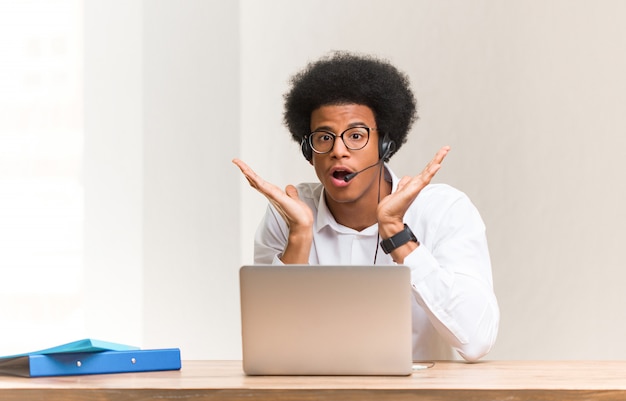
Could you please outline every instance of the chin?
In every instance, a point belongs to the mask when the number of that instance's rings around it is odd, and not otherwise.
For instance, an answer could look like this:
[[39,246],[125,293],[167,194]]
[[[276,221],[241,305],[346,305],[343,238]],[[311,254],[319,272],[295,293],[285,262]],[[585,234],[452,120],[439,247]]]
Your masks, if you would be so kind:
[[329,200],[335,203],[348,203],[355,202],[358,198],[354,196],[354,195],[350,193],[352,191],[342,190],[338,190],[335,188],[331,188],[325,187],[325,191],[327,199],[327,204]]

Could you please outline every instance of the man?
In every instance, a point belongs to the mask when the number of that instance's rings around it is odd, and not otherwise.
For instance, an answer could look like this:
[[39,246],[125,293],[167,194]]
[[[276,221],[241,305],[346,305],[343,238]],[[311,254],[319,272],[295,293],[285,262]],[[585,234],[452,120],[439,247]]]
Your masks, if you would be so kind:
[[313,167],[320,182],[288,185],[284,191],[261,178],[241,160],[234,161],[251,185],[268,199],[270,205],[255,237],[255,263],[294,264],[400,264],[410,266],[413,294],[413,360],[452,359],[454,349],[467,361],[475,361],[487,354],[495,342],[499,320],[499,310],[493,290],[491,268],[484,225],[477,210],[465,194],[447,185],[430,183],[450,149],[443,146],[422,172],[413,177],[398,179],[385,162],[405,143],[410,128],[416,117],[416,103],[407,77],[386,61],[371,57],[338,52],[312,63],[292,78],[290,91],[285,95],[284,120],[294,140],[301,144],[303,155]]

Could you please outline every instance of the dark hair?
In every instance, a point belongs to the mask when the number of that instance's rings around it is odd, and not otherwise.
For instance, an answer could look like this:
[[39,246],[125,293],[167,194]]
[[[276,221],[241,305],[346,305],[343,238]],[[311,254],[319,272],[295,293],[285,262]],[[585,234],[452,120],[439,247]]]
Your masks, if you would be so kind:
[[416,102],[407,76],[385,60],[378,59],[372,56],[358,55],[346,52],[335,52],[307,65],[304,69],[291,78],[291,90],[284,95],[285,102],[284,121],[294,140],[299,142],[310,133],[311,112],[324,105],[359,104],[367,106],[373,111],[380,137],[385,135],[395,142],[395,150],[399,149],[405,141],[409,131],[416,118]]

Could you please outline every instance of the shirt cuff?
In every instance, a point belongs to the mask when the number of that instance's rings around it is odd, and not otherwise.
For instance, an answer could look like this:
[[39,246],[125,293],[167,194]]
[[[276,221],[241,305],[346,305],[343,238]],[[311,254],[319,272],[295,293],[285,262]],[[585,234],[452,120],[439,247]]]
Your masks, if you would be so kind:
[[282,254],[276,254],[273,259],[272,264],[275,265],[284,265],[284,264],[280,258],[281,255],[282,257]]
[[418,248],[405,257],[403,265],[409,266],[411,270],[412,282],[420,281],[440,267],[439,266],[438,262],[427,248],[422,243]]

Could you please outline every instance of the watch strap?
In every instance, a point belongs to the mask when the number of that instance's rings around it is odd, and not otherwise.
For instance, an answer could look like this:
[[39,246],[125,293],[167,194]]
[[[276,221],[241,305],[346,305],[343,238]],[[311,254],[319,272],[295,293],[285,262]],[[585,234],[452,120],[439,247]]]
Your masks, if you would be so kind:
[[387,239],[382,240],[380,243],[382,250],[387,254],[391,253],[394,250],[410,241],[418,242],[417,238],[406,224],[404,224],[404,229],[398,233]]

